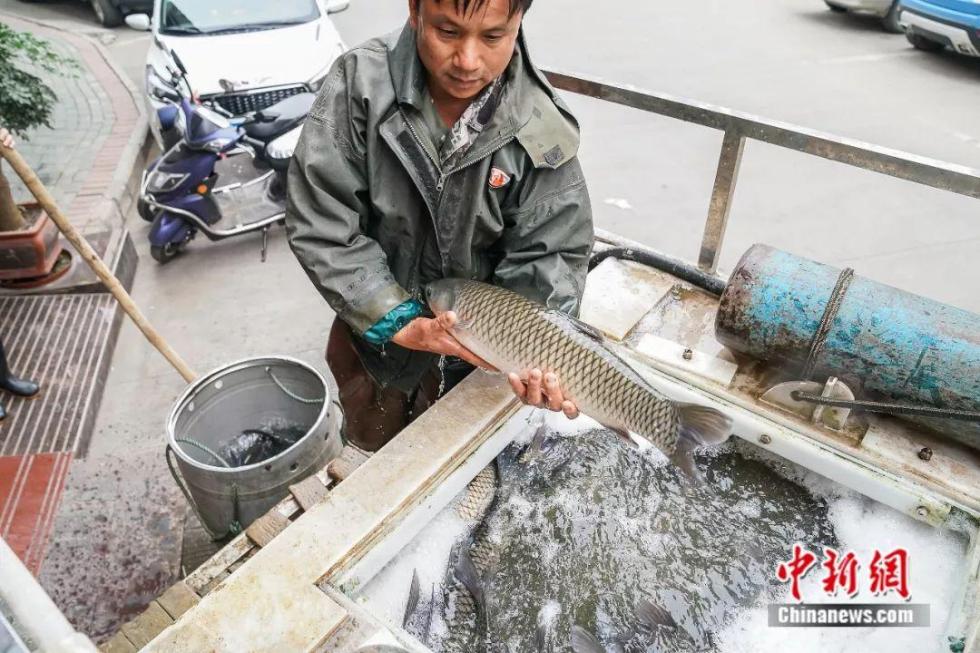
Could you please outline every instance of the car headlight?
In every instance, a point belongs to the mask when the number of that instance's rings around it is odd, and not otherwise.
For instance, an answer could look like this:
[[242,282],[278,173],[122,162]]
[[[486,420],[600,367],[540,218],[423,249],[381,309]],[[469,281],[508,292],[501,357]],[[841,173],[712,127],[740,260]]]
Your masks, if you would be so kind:
[[145,80],[147,93],[154,97],[168,97],[179,96],[177,89],[168,81],[161,76],[152,65],[146,65]]
[[147,190],[153,193],[164,193],[172,191],[179,187],[190,175],[186,173],[170,173],[158,171],[151,176],[147,188]]

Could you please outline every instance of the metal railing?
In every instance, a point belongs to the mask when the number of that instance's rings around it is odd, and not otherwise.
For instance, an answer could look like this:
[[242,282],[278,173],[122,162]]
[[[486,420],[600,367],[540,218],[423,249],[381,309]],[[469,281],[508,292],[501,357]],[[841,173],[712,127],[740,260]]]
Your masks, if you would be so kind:
[[724,131],[716,175],[698,259],[698,267],[712,275],[716,272],[733,198],[746,139],[751,139],[966,196],[980,199],[980,170],[908,153],[756,116],[705,103],[644,91],[628,86],[622,86],[551,70],[544,70],[545,74],[555,88]]

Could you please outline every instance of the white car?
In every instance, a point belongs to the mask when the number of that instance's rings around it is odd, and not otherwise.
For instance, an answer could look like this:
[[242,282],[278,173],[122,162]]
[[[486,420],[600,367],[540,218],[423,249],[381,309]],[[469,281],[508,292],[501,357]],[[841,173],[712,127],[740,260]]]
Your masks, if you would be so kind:
[[142,14],[130,14],[125,21],[135,29],[151,31],[153,36],[146,63],[146,100],[149,111],[151,127],[158,144],[162,143],[156,112],[164,105],[154,93],[154,88],[169,89],[174,65],[168,50],[176,53],[186,68],[190,85],[201,100],[211,100],[234,116],[260,110],[297,93],[318,91],[331,65],[346,47],[329,15],[348,8],[350,0],[154,0],[152,17]]
[[833,11],[840,12],[850,11],[875,15],[881,18],[883,27],[887,32],[900,33],[904,31],[899,22],[899,15],[900,11],[899,0],[825,0],[826,5]]

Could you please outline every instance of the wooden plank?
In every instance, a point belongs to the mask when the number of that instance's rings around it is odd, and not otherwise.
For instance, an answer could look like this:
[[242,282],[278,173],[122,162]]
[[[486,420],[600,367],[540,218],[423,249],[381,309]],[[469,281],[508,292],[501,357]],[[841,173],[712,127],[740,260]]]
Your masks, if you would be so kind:
[[352,473],[369,459],[368,455],[358,449],[346,445],[339,457],[333,460],[327,467],[327,471],[330,477],[339,483],[349,477]]
[[165,629],[175,622],[155,600],[148,607],[140,616],[126,624],[121,629],[122,634],[138,649],[145,646]]
[[285,517],[275,510],[271,510],[251,524],[246,531],[246,535],[258,546],[263,547],[267,545],[290,524],[289,520]]
[[179,581],[173,585],[156,600],[174,621],[199,602],[201,598],[183,581]]
[[184,579],[186,584],[199,595],[206,594],[205,589],[211,582],[225,571],[232,564],[248,553],[255,545],[242,533],[236,537],[213,557]]
[[324,500],[328,494],[328,488],[315,476],[310,476],[299,483],[290,486],[289,489],[291,494],[303,510],[307,511],[317,504]]

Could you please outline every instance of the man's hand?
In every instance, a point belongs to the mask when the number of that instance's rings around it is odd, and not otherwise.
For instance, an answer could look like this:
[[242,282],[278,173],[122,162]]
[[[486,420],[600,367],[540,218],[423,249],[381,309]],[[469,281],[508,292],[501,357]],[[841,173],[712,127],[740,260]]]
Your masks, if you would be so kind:
[[575,419],[579,414],[578,410],[574,403],[565,397],[558,378],[554,373],[543,374],[540,369],[533,369],[528,372],[528,379],[526,383],[515,373],[508,374],[508,379],[514,392],[521,401],[528,405],[548,409],[555,412],[563,412],[570,419]]
[[15,142],[12,136],[6,128],[0,127],[0,144],[9,149],[13,149],[15,145]]
[[392,337],[392,342],[408,349],[431,352],[436,354],[453,356],[463,359],[471,364],[486,370],[495,371],[494,367],[484,360],[467,349],[454,337],[450,331],[457,321],[456,313],[450,311],[442,314],[433,319],[419,317],[413,320],[399,331]]

